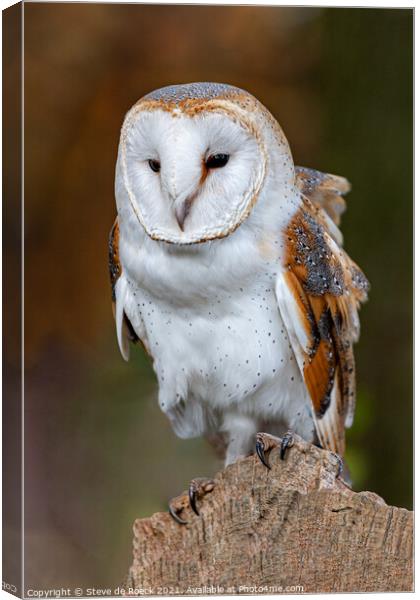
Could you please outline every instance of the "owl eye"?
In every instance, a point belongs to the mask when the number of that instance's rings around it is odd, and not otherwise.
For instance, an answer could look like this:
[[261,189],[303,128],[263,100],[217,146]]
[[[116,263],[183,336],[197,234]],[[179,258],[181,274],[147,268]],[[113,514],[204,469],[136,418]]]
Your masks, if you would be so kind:
[[150,167],[153,172],[159,172],[161,167],[160,162],[160,161],[153,159],[147,160]]
[[215,154],[208,157],[205,163],[207,168],[209,169],[213,169],[220,168],[225,166],[229,160],[230,156],[228,154],[218,153],[219,154]]

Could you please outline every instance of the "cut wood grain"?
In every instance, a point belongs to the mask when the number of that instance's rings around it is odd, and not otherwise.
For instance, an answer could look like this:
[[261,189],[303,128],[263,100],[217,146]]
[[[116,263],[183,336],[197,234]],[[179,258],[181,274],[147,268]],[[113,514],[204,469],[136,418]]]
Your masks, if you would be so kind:
[[181,527],[166,513],[157,513],[149,518],[137,520],[134,525],[134,558],[125,588],[127,594],[278,593],[411,591],[413,587],[413,514],[406,509],[389,506],[376,494],[369,492],[354,492],[336,477],[339,463],[335,455],[312,445],[295,436],[295,441],[284,461],[280,460],[278,449],[274,448],[270,456],[271,470],[266,469],[255,455],[242,460],[217,473],[215,490],[199,501],[200,517],[187,507],[181,516],[189,522]]

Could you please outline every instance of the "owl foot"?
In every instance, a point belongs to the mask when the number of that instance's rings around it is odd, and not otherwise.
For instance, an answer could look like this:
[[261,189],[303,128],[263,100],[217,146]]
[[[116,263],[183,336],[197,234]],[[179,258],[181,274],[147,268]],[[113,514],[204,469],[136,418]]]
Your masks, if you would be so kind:
[[169,513],[178,524],[185,525],[189,522],[180,516],[186,509],[191,508],[196,515],[199,515],[197,504],[197,501],[201,500],[205,495],[213,490],[215,485],[213,480],[206,478],[197,478],[192,480],[189,486],[188,493],[185,493],[173,499],[169,503]]
[[258,433],[256,437],[256,453],[263,465],[270,469],[272,469],[268,461],[268,456],[270,452],[277,444],[278,440],[267,434],[263,433]]
[[[351,480],[349,471],[344,462],[344,461],[338,453],[330,451],[336,457],[337,461],[337,470],[336,477],[337,479],[341,478],[346,484],[351,486]],[[324,449],[322,445],[318,441],[314,445],[320,449]]]
[[281,460],[285,459],[286,452],[293,444],[293,433],[289,430],[285,435],[280,438],[264,433],[258,433],[256,439],[256,451],[257,455],[263,464],[269,469],[271,469],[268,458],[272,449],[278,447],[280,448],[280,456]]
[[181,518],[180,515],[183,511],[189,507],[189,498],[187,494],[183,494],[171,500],[170,501],[168,507],[169,513],[176,522],[181,525],[186,525],[187,521]]
[[337,472],[336,477],[337,479],[341,478],[344,470],[344,463],[342,458],[337,453],[333,452],[334,455],[337,459]]
[[288,448],[292,447],[294,442],[293,438],[293,434],[291,431],[287,431],[285,435],[280,438],[281,439],[280,452],[280,456],[281,460],[285,459],[286,452]]
[[205,495],[213,490],[215,485],[214,481],[212,479],[200,478],[196,478],[191,481],[189,488],[189,499],[190,505],[193,511],[199,516],[199,512],[197,506],[197,500],[201,500]]

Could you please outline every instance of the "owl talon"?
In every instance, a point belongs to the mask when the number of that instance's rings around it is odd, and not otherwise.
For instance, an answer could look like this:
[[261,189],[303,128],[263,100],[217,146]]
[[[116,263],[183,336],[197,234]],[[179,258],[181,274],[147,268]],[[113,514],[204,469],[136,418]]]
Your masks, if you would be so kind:
[[288,431],[281,439],[265,433],[258,433],[256,441],[256,451],[257,455],[263,464],[269,469],[272,469],[268,461],[268,456],[271,450],[276,447],[280,447],[280,459],[284,461],[287,449],[293,445],[294,441],[292,432]]
[[184,510],[188,505],[189,501],[187,496],[184,494],[173,499],[169,502],[168,509],[170,515],[179,525],[185,525],[189,522],[179,516]]
[[337,459],[337,470],[336,479],[337,479],[341,478],[344,470],[344,464],[343,460],[338,454],[334,452],[334,455]]
[[264,445],[264,444],[258,436],[257,435],[256,448],[256,453],[262,463],[267,469],[271,470],[271,467],[266,457],[266,451]]
[[185,493],[171,500],[168,507],[169,513],[176,522],[181,525],[185,525],[189,522],[179,515],[190,508],[191,508],[196,515],[199,515],[197,504],[197,501],[201,500],[205,495],[213,490],[215,486],[215,484],[213,480],[206,478],[197,478],[192,480],[189,486],[188,493]]
[[178,511],[172,507],[170,505],[169,507],[169,513],[178,524],[184,525],[188,524],[186,523],[188,522],[182,519],[178,516]]
[[213,480],[204,478],[198,478],[192,480],[190,484],[188,493],[189,499],[189,503],[192,510],[199,516],[199,512],[197,506],[197,500],[201,500],[205,495],[213,490],[215,485]]
[[260,460],[266,468],[271,469],[271,467],[268,458],[270,453],[273,448],[278,447],[281,443],[282,439],[271,435],[266,433],[257,433],[256,440],[256,453]]
[[293,433],[289,430],[285,435],[281,437],[280,450],[280,459],[283,460],[285,459],[286,451],[291,447],[292,447],[294,442],[293,437]]

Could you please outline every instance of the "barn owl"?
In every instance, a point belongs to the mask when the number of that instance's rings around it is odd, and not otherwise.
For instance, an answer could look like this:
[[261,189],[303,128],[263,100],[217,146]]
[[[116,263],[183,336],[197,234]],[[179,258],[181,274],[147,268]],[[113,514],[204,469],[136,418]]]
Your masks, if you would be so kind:
[[[118,344],[125,359],[129,358],[129,342],[140,341],[152,359],[159,385],[158,402],[180,438],[204,436],[223,449],[227,465],[255,451],[267,467],[274,439],[279,439],[282,459],[295,434],[343,457],[345,447],[344,428],[351,426],[355,403],[355,377],[352,345],[359,336],[358,307],[367,297],[368,280],[342,248],[342,236],[338,227],[349,182],[341,177],[294,166],[288,142],[279,124],[266,108],[248,92],[226,84],[196,83],[163,87],[143,97],[128,111],[122,127],[116,167],[115,191],[118,215],[110,234],[110,270]],[[213,488],[212,480],[196,479],[190,485],[188,501],[198,514],[197,501]],[[172,515],[182,524],[188,507],[183,501],[169,507]]]

